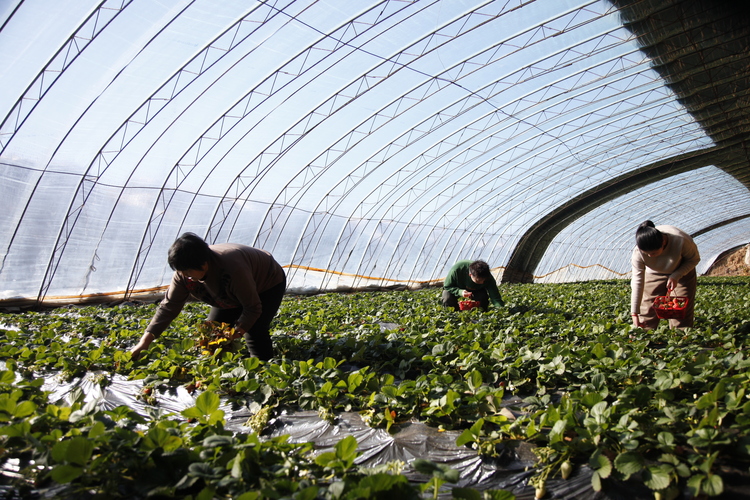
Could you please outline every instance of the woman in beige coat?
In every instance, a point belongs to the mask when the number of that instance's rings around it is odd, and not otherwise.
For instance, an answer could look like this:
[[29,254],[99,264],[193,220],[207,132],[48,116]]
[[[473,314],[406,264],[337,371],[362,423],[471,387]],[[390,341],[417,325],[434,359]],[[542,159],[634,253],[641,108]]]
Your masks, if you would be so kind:
[[667,225],[657,226],[650,220],[641,223],[636,232],[636,244],[631,257],[632,272],[631,283],[631,313],[634,326],[650,329],[658,327],[659,320],[653,307],[653,302],[656,297],[666,295],[668,290],[673,296],[685,296],[690,298],[684,319],[669,319],[670,328],[692,327],[694,319],[694,305],[697,283],[696,266],[701,259],[696,245],[689,235],[676,227]]

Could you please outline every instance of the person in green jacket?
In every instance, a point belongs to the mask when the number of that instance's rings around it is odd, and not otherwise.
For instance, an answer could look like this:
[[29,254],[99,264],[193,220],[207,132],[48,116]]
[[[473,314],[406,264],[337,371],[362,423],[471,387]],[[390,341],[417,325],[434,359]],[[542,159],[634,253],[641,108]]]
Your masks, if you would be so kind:
[[460,260],[453,265],[445,279],[441,301],[443,306],[459,310],[458,299],[469,299],[479,301],[483,310],[487,312],[490,302],[496,307],[502,307],[504,303],[488,264],[481,260],[472,261],[468,260]]

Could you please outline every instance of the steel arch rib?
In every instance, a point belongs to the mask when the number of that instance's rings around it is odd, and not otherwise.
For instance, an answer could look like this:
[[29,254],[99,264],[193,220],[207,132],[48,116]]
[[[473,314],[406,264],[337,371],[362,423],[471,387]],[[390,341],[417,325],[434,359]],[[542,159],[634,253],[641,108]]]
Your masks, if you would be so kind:
[[[178,70],[173,73],[135,112],[130,115],[123,125],[105,142],[105,146],[96,154],[76,192],[76,198],[81,191],[86,178],[97,179],[104,173],[120,154],[138,135],[168,104],[161,96],[163,90],[172,88],[169,102],[183,92],[190,83],[201,76],[226,55],[229,51],[222,50],[217,52],[220,56],[216,58],[209,64],[205,64],[207,53],[218,43],[223,42],[223,38],[239,28],[257,9],[252,9],[249,13],[218,35]],[[52,258],[57,262],[52,266],[53,271],[57,267],[65,247],[66,240],[60,246],[59,235],[55,253]],[[251,36],[254,30],[250,30],[242,39],[234,39],[235,33],[231,36],[232,40],[230,47],[238,45]],[[138,130],[130,136],[127,140],[123,140],[127,134],[127,128],[132,124],[137,124]],[[133,117],[143,114],[144,110],[148,110],[146,121],[135,121]],[[67,237],[73,230],[78,218],[78,210],[69,228]],[[192,67],[196,61],[201,61],[200,71],[193,71]],[[159,101],[158,109],[151,114],[151,104]],[[88,174],[102,164],[106,165],[94,175]],[[69,209],[66,222],[71,218],[71,209]],[[161,195],[154,206],[156,207],[161,199]],[[54,271],[48,280],[53,279]],[[165,183],[169,181],[171,172]],[[186,74],[188,78],[181,78]],[[115,148],[110,149],[113,144]],[[88,197],[86,193],[84,200]],[[140,256],[142,250],[137,254]],[[48,283],[45,288],[49,287]]]
[[[202,64],[201,71],[196,72],[186,70],[192,65],[194,61],[205,58],[205,54],[213,48],[215,43],[221,41],[223,37],[247,20],[247,17],[252,14],[255,9],[253,9],[250,13],[235,23],[228,29],[224,31],[205,46],[200,52],[181,68],[173,74],[173,76],[168,79],[167,82],[156,91],[149,100],[138,108],[138,110],[129,117],[127,122],[107,141],[107,146],[123,132],[123,127],[125,127],[129,124],[132,117],[139,113],[150,104],[153,100],[158,99],[158,95],[165,87],[169,85],[182,74],[186,73],[191,75],[191,81],[199,77],[200,76],[217,62],[221,59],[221,57],[217,58],[209,65]],[[101,160],[105,154],[105,150],[100,150],[96,157],[96,158],[89,168],[93,168],[97,161]],[[252,34],[252,31],[240,40],[233,40],[234,47],[239,44]],[[173,98],[177,96],[180,92],[186,88],[189,83],[184,82],[180,90],[171,96]],[[142,248],[138,253],[133,265],[135,266],[141,254],[143,254]],[[154,211],[162,200],[161,195],[157,200],[154,206]],[[144,233],[144,240],[146,235],[150,231],[150,227],[147,227]],[[158,113],[158,111],[152,115],[148,121],[151,121]],[[126,147],[129,142],[121,145],[120,151]],[[111,158],[109,162],[104,161],[107,165],[104,170],[105,170],[113,160]],[[147,123],[142,123],[139,132],[143,129]],[[167,183],[174,170],[174,169],[167,178]],[[164,102],[160,110],[167,106]],[[135,134],[130,139],[131,142],[135,137]],[[134,270],[131,270],[131,278],[133,275]],[[62,255],[58,255],[58,261],[61,256]],[[174,168],[178,169],[179,165]],[[153,209],[152,211],[152,219],[153,217]],[[269,18],[266,15],[266,20]],[[103,171],[98,174],[103,174]],[[226,50],[225,54],[229,52]],[[206,91],[204,90],[201,95]],[[123,191],[125,188],[123,185]],[[104,230],[106,231],[106,225]]]
[[[132,292],[139,277],[142,267],[161,224],[163,216],[171,202],[173,196],[190,174],[213,149],[225,135],[231,131],[250,113],[251,109],[246,109],[243,116],[237,118],[232,114],[234,110],[250,99],[255,89],[239,99],[219,118],[212,123],[200,137],[186,151],[170,171],[161,187],[160,194],[152,210],[151,216],[142,236],[140,250],[131,272],[127,288],[128,293]],[[209,137],[216,127],[221,129],[218,138]],[[177,179],[174,188],[167,188],[167,185],[173,177]],[[165,205],[163,202],[166,190],[172,194]],[[189,155],[196,156],[188,164],[182,161]],[[161,213],[155,213],[161,201],[165,208]],[[200,188],[194,194],[189,206],[194,203]],[[227,128],[222,127],[226,122],[235,121],[232,125]],[[201,149],[205,142],[210,144],[207,148]],[[183,171],[183,165],[193,165]],[[148,242],[147,236],[151,233],[152,237]],[[240,60],[246,58],[249,53],[242,56]],[[183,223],[187,215],[189,207],[183,218]],[[248,33],[244,40],[253,33]],[[200,185],[205,183],[207,176]],[[273,11],[279,13],[274,7]],[[266,81],[274,77],[270,76]],[[236,66],[237,62],[231,66]]]
[[559,138],[558,137],[558,139],[559,139]]
[[[418,101],[414,104],[405,108],[400,108],[400,103],[409,100],[407,95],[392,100],[370,115],[366,117],[355,127],[318,155],[309,165],[317,164],[317,159],[333,156],[333,160],[318,168],[321,173],[328,170],[336,161],[359,143],[364,140],[366,135],[382,127],[399,115],[407,111],[412,107],[418,105]],[[312,188],[312,184],[304,184],[298,188],[291,187],[299,178],[305,175],[306,170],[304,169],[290,180],[282,191],[271,204],[271,206],[277,205],[282,197],[285,206],[292,200],[300,198]],[[427,77],[427,82],[415,85],[414,91],[430,85],[437,80],[433,77]],[[372,125],[382,116],[390,116],[377,126]],[[384,113],[391,108],[399,108],[398,113],[392,114]],[[417,57],[422,57],[433,50],[437,50],[441,45],[432,47],[428,52]],[[468,32],[485,23],[481,23],[466,30]],[[335,147],[342,143],[346,143],[346,147]],[[437,31],[425,36],[432,38]],[[360,141],[351,139],[360,135]],[[350,172],[345,179],[349,179],[353,174]],[[464,14],[464,17],[469,16],[473,13]],[[416,41],[414,45],[421,44],[421,42]],[[409,49],[402,49],[402,54]],[[455,66],[459,66],[466,63],[462,62]],[[447,87],[449,83],[445,83],[443,88]],[[452,21],[450,25],[454,24],[458,21]],[[484,21],[490,22],[491,18]],[[296,247],[300,246],[299,240]],[[326,195],[330,194],[332,189]]]
[[[558,137],[557,139],[559,139]],[[441,166],[441,168],[442,168],[442,167]]]
[[[76,30],[48,61],[43,68],[23,92],[21,96],[0,123],[0,156],[4,152],[14,136],[45,95],[69,65],[73,63],[77,58],[96,37],[113,20],[130,4],[133,0],[122,0],[114,2],[122,4],[118,10],[102,6],[110,0],[101,0],[98,7],[81,22]],[[102,24],[94,29],[93,37],[89,32],[85,36],[81,36],[84,29],[92,19],[98,18],[101,12],[117,10],[112,17]],[[69,52],[70,46],[74,46],[79,50],[70,58],[65,58],[61,68],[50,69],[52,63],[56,61],[67,47]],[[36,87],[44,90],[37,96],[30,98],[29,96]],[[22,110],[24,102],[35,102],[26,110]],[[87,40],[80,49],[75,41]],[[49,75],[51,82],[45,84],[45,75]],[[12,133],[4,132],[8,127],[12,128]],[[2,141],[5,135],[9,136],[8,141]],[[12,124],[8,122],[15,116]]]
[[[466,64],[467,61],[463,61],[463,62],[457,64],[456,66],[459,66],[463,64]],[[536,26],[529,28],[529,30],[533,30],[539,28]],[[438,78],[433,76],[429,78],[435,79]],[[423,120],[425,121],[429,121],[432,117],[428,119]],[[412,132],[406,132],[408,133],[404,135],[407,135]],[[350,173],[348,177],[350,177],[353,175],[351,174]],[[486,50],[491,50],[492,48],[488,49]],[[478,92],[475,92],[475,94],[478,94]],[[416,87],[419,88],[419,87],[420,86]],[[320,202],[319,205],[320,207]],[[298,245],[299,247],[299,242]],[[448,71],[447,69],[446,71]],[[485,97],[484,99],[486,99]],[[321,203],[323,203],[322,201]]]
[[[537,170],[531,170],[525,173],[525,177],[528,178],[534,176]],[[439,193],[432,198],[432,199],[427,201],[426,204],[440,197],[442,193]],[[496,197],[497,195],[497,191],[490,188],[491,196]],[[578,174],[578,171],[574,171],[569,174],[569,176],[573,176]],[[495,158],[490,158],[487,162],[493,162]],[[555,146],[551,145],[546,149],[551,149]],[[553,192],[550,196],[555,196],[557,192]],[[488,182],[493,183],[496,181],[492,179]],[[616,134],[618,132],[612,132],[610,135]],[[561,161],[565,160],[565,157],[559,159]],[[567,157],[575,157],[574,155],[570,155]],[[499,205],[496,209],[501,207],[503,205]],[[522,158],[517,159],[519,162]],[[509,168],[513,168],[512,164]],[[481,154],[488,154],[485,152]],[[463,203],[459,202],[456,204]],[[530,188],[526,188],[527,190]]]
[[[270,210],[274,210],[272,206],[267,213],[268,214],[270,214]],[[222,219],[222,220],[226,219],[227,216],[226,213]],[[212,226],[216,226],[216,223],[212,223]],[[242,190],[244,191],[248,189],[247,187]],[[256,240],[258,237],[260,236],[256,236]],[[473,12],[469,14],[470,16]],[[223,224],[223,222],[219,222],[222,224]],[[264,170],[267,171],[267,169]],[[386,61],[387,63],[387,60]],[[228,211],[227,212],[228,214]]]
[[[240,99],[231,107],[229,112],[225,114],[213,123],[201,137],[189,148],[187,153],[183,156],[183,158],[193,150],[198,147],[206,136],[234,110],[245,101],[249,101],[254,92],[265,83],[272,82],[274,90],[268,94],[267,99],[294,81],[291,77],[287,82],[278,86],[275,81],[278,74],[291,74],[291,72],[284,71],[283,67],[278,69],[267,77],[264,81],[247,94]],[[202,158],[206,156],[219,141],[219,140],[241,122],[243,118],[249,115],[253,108],[245,107],[243,116],[235,120],[235,124],[226,129],[222,129],[218,139],[211,138],[211,145],[203,153],[202,157],[198,157],[197,152],[193,167],[194,168],[199,164]],[[315,48],[315,43],[297,54],[284,64],[287,66],[293,66],[299,57],[304,61],[308,59],[307,54],[311,53]],[[161,217],[152,217],[144,233],[144,240],[146,235],[151,234],[155,236],[159,228]],[[310,64],[304,64],[296,71],[298,75],[303,74],[331,56],[332,52]],[[136,281],[140,273],[135,265],[128,288],[129,290],[134,287],[130,285]],[[343,22],[335,31],[342,30],[347,30],[353,23],[357,22],[357,20]],[[170,176],[181,166],[181,159],[170,172]],[[155,230],[151,229],[152,223],[158,219]],[[245,133],[243,137],[248,135],[252,130],[252,128]],[[374,11],[378,4],[375,5],[368,12]],[[191,206],[197,195],[197,191],[193,197],[193,201],[191,201]],[[286,24],[293,21],[294,16],[290,16],[290,20]],[[274,8],[279,14],[286,13]],[[207,176],[201,184],[201,186],[206,182]],[[183,176],[184,180],[190,172],[189,172]],[[357,36],[361,35],[361,32],[355,35]],[[225,155],[229,153],[230,149]],[[175,191],[179,188],[175,188]],[[159,199],[156,206],[158,205]]]
[[[380,83],[370,86],[367,80],[375,71],[388,65],[396,65],[391,61],[382,62],[366,73],[349,83],[300,119],[274,142],[252,160],[235,179],[232,185],[225,193],[224,198],[226,199],[233,186],[238,186],[250,165],[256,161],[273,148],[285,151],[291,148],[294,144],[287,144],[291,141],[296,142],[341,108],[347,106],[353,98],[348,94],[352,92],[356,95],[361,95]],[[246,203],[247,199],[246,192],[250,194],[262,176],[269,172],[269,166],[264,166],[253,179],[255,182],[251,185],[243,186],[231,200],[231,205],[234,205],[236,200],[244,197]],[[217,217],[219,210],[223,207],[218,207],[211,222],[211,232],[217,227],[219,233],[228,218],[231,208],[221,217]],[[241,211],[241,208],[235,211],[235,221]],[[260,231],[253,240],[257,241],[260,237]],[[270,164],[280,157],[277,154]],[[300,131],[296,130],[299,126],[305,130]],[[335,101],[346,101],[339,104]],[[400,71],[402,66],[398,65]],[[290,140],[288,137],[296,138]]]
[[[650,181],[657,180],[682,173],[685,171],[700,168],[708,165],[695,161],[691,161],[684,165],[684,158],[692,158],[701,156],[705,153],[710,153],[712,155],[721,148],[713,147],[682,154],[672,158],[658,161],[645,168],[657,168],[661,169]],[[592,198],[597,197],[597,194],[607,189],[607,186],[623,178],[631,179],[636,175],[631,171],[615,176],[614,180],[610,179],[585,191]],[[617,194],[620,196],[643,186],[643,182],[637,183],[629,181],[633,185],[621,187]],[[586,208],[587,211],[597,207],[593,204]],[[546,197],[552,197],[557,193],[552,193]],[[607,200],[607,199],[596,202],[600,204]],[[557,212],[559,208],[552,211]],[[639,171],[643,171],[642,167]]]
[[[211,124],[199,138],[188,148],[186,153],[181,158],[171,169],[163,186],[165,186],[171,177],[181,172],[181,160],[185,158],[188,154],[195,154],[196,158],[192,167],[189,171],[182,176],[182,180],[178,184],[185,180],[192,170],[197,167],[201,159],[207,155],[219,142],[222,138],[237,126],[243,118],[249,115],[251,109],[245,109],[244,115],[237,119],[232,113],[253,95],[257,87],[235,101],[229,110]],[[144,263],[146,258],[141,259],[142,254],[147,256],[151,244],[158,231],[163,214],[159,214],[154,218],[154,214],[159,205],[163,191],[162,191],[153,208],[151,217],[144,231],[141,241],[141,247],[131,269],[131,273],[127,287],[127,293],[131,293],[134,282],[140,275],[139,262]],[[221,128],[218,139],[211,135],[216,127]],[[146,241],[148,233],[153,236],[146,246],[145,255],[143,246]],[[233,125],[227,128],[223,128],[224,121],[234,121]],[[208,148],[202,151],[203,142],[209,143]],[[169,189],[172,194],[176,193],[179,190],[177,186],[175,189]],[[191,206],[197,195],[196,191],[190,204]],[[152,223],[156,221],[156,229],[152,230]],[[264,81],[273,80],[273,74]],[[201,186],[206,182],[207,176],[201,184]],[[183,218],[183,222],[187,216],[188,210]],[[189,109],[186,107],[180,115]],[[245,54],[240,60],[241,60],[249,54]],[[205,91],[204,89],[200,94],[202,95]],[[231,66],[236,66],[237,62]],[[224,74],[229,71],[227,69]]]
[[[497,197],[497,192],[493,190],[489,190],[485,197]],[[525,173],[525,177],[529,178],[533,177],[536,172],[537,171],[533,170]],[[496,211],[502,207],[502,205],[493,207],[493,211]],[[557,192],[554,192],[546,196],[551,197],[556,196]],[[453,205],[456,206],[464,202],[461,200]],[[578,173],[573,171],[570,175],[575,175]],[[512,200],[507,200],[506,204],[512,202]],[[435,271],[434,268],[431,274],[434,275]],[[530,186],[524,189],[529,191]],[[595,187],[591,189],[596,189]]]
[[[77,221],[80,214],[80,210],[73,210],[74,206],[74,201],[79,197],[86,182],[92,182],[92,179],[97,179],[109,166],[116,157],[119,152],[109,161],[104,160],[105,153],[104,148],[99,151],[90,165],[82,176],[82,179],[74,196],[68,210],[63,227],[68,227],[68,233],[61,245],[60,240],[63,235],[63,228],[58,234],[57,242],[48,264],[47,269],[39,295],[38,300],[42,300],[46,291],[49,287],[53,278],[54,272],[61,258],[67,243],[67,238],[72,232],[75,227]],[[131,118],[145,108],[151,101],[164,87],[164,84],[143,105],[139,106],[138,110],[130,116],[126,122],[114,133],[106,143],[105,147],[112,143],[113,139],[124,133],[123,129],[131,122]],[[149,43],[155,39],[167,26],[173,22],[186,10],[195,2],[193,0],[173,17],[171,21],[163,26],[151,39]],[[89,173],[101,162],[104,162],[106,166],[94,176]],[[192,58],[188,64],[192,63],[198,57],[211,47],[210,43],[209,45],[203,48],[195,58]],[[178,71],[168,80],[166,85],[182,72],[187,65]],[[93,101],[82,114],[76,122],[77,123],[85,113],[93,105]],[[90,193],[90,188],[88,193],[82,195],[85,203]],[[120,152],[128,144],[124,143],[120,149]],[[157,112],[151,116],[151,120],[159,113]],[[70,224],[71,216],[74,223]],[[57,150],[62,144],[64,140],[59,144]],[[115,76],[116,79],[122,71]],[[135,135],[130,138],[130,140],[134,139]],[[222,37],[224,33],[217,38]],[[143,50],[142,48],[139,55]],[[53,158],[55,153],[52,154]],[[144,47],[148,45],[147,43]]]
[[[590,190],[572,199],[552,212],[548,213],[528,230],[521,238],[507,265],[523,272],[534,272],[529,270],[535,268],[540,258],[540,254],[551,240],[551,235],[557,234],[560,219],[570,218],[584,210],[597,206],[613,197],[670,175],[716,163],[726,162],[733,148],[742,149],[742,144],[738,142],[733,146],[719,146],[685,154],[655,162],[637,172],[621,176],[613,180],[605,186],[595,190]],[[541,235],[538,243],[530,243],[537,235]],[[530,248],[531,252],[521,255]]]
[[[303,118],[297,121],[294,126],[290,128],[291,131],[294,127],[304,123],[319,110],[330,106],[332,102],[340,98],[338,94],[328,99]],[[244,172],[250,167],[246,166],[240,174],[236,176],[234,181],[225,192],[223,199],[226,199],[229,192],[233,190],[233,186],[241,184]],[[312,64],[306,65],[296,71],[301,75],[310,69],[333,54],[333,51],[328,51],[329,53],[324,57],[316,61]],[[282,144],[286,141],[286,136],[283,136],[270,146],[266,147],[263,152],[256,156],[250,163],[251,164],[259,158],[268,153],[270,149],[278,144]],[[312,45],[307,47],[292,58],[290,64],[295,61],[298,57],[302,57],[302,59],[307,59],[306,54],[310,53],[316,49],[316,45]],[[283,71],[283,66],[266,78],[263,83],[275,80],[278,74],[282,73],[283,74],[288,72]],[[357,20],[347,21],[340,26],[335,30],[342,30],[346,31],[348,27],[357,22]],[[275,87],[275,92],[269,92],[269,96],[289,84],[294,80],[290,78],[287,84]],[[243,138],[250,134],[253,130],[252,128],[244,133]],[[218,223],[212,223],[209,232],[209,236],[214,227]],[[217,212],[222,208],[220,204],[213,217],[215,221]],[[259,125],[265,117],[262,117],[254,127]],[[319,38],[319,41],[326,40],[326,36]],[[300,135],[298,134],[289,134],[292,135]],[[243,99],[247,99],[246,95]],[[221,220],[218,224],[222,224]],[[271,113],[269,112],[266,116],[267,116]]]
[[[6,127],[8,121],[14,112],[12,111],[20,108],[25,96],[30,92],[36,82],[40,80],[54,60],[72,41],[76,39],[76,34],[80,33],[83,28],[101,9],[106,0],[99,4],[100,6],[81,23],[75,34],[70,37],[48,62],[33,81],[23,93],[21,98],[19,98],[16,104],[4,119],[0,127],[0,154],[3,152],[12,139],[15,134],[26,119],[36,106],[36,103],[27,113],[25,118],[19,123],[13,123],[13,132],[8,142],[2,145],[2,136],[5,134],[1,131]],[[40,170],[42,173],[36,183],[32,190],[28,200],[22,211],[21,219],[23,219],[23,214],[25,214],[42,177],[43,173],[46,171],[46,167]],[[6,251],[3,256],[2,262],[0,262],[0,271],[3,267],[7,256],[17,234],[18,226],[16,226],[6,248]],[[89,39],[89,42],[95,38],[108,23],[104,23],[94,36]],[[113,18],[123,9],[129,4],[131,0],[124,0],[122,7]],[[38,102],[54,83],[55,79],[47,87],[46,91],[38,99],[34,99]],[[68,66],[77,56],[77,55],[68,62]],[[63,72],[59,71],[58,77]],[[85,46],[79,53],[85,49]]]
[[17,3],[16,4],[12,11],[5,19],[5,20],[0,28],[1,32],[7,25],[16,13],[20,7],[23,3],[23,0],[13,0]]
[[[632,241],[634,225],[639,221],[654,217],[653,207],[649,206],[648,208],[643,208],[639,211],[617,214],[608,220],[613,227],[627,228],[615,238],[606,240],[610,244],[618,245],[625,240]],[[589,236],[578,242],[577,248],[585,247],[584,243],[592,240],[597,241],[601,244],[600,238],[597,233],[596,228],[589,230],[594,221],[589,219],[585,225],[580,225],[578,233],[571,233],[566,236],[575,239],[577,234],[584,234],[588,232]],[[566,240],[561,240],[556,236],[552,239],[560,243],[556,251],[557,261],[573,261],[572,256],[568,257],[569,254],[574,252],[574,245]],[[601,260],[597,262],[601,267],[614,271],[618,264],[622,266],[624,259],[621,258],[617,263]],[[651,190],[659,189],[650,183],[649,188],[654,187],[649,191],[644,192],[642,188],[638,188],[641,193],[641,198],[652,198]],[[696,199],[693,193],[699,193],[697,188],[690,191],[680,190],[687,195],[683,199],[688,200]],[[697,217],[689,218],[681,217],[687,227],[692,227],[694,220],[701,222]],[[673,210],[679,210],[685,206],[670,204],[667,206]],[[546,271],[546,276],[563,268],[559,267],[551,271]],[[609,252],[609,259],[615,259],[614,252]],[[544,255],[545,259],[550,251],[546,251]],[[716,213],[723,213],[719,208]],[[698,165],[696,169],[703,168]],[[668,219],[670,214],[665,214]],[[694,238],[697,233],[693,233]],[[691,184],[695,186],[696,182]]]
[[[487,196],[491,196],[495,197],[497,192],[489,190]],[[474,170],[473,172],[466,174],[465,177],[474,176],[478,174]],[[535,171],[530,171],[526,173],[526,177],[530,177],[534,175]],[[456,202],[455,201],[454,206],[460,205],[466,201],[460,200]],[[437,198],[441,195],[440,194],[433,196],[432,200]],[[495,181],[492,179],[486,183],[489,184]],[[487,153],[486,151],[481,153],[482,155]],[[425,226],[422,222],[420,226]],[[488,160],[493,162],[493,159]],[[457,155],[463,153],[456,153]],[[429,199],[428,203],[431,201]],[[413,218],[411,222],[409,223],[413,222]],[[419,212],[416,213],[419,215]],[[468,182],[465,184],[469,184]]]

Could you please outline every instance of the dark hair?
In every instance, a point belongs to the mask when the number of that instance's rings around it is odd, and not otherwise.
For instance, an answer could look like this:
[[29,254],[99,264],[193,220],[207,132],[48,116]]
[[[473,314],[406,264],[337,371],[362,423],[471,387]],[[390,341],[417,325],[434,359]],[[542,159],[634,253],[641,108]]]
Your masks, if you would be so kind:
[[469,269],[469,273],[479,278],[488,278],[492,276],[489,266],[487,263],[481,260],[476,260],[470,264]]
[[212,253],[207,243],[201,238],[195,234],[190,232],[186,232],[181,235],[171,246],[168,253],[168,263],[172,269],[176,271],[197,270],[201,269],[205,263],[209,261]]
[[652,221],[648,220],[641,223],[636,230],[636,242],[637,246],[641,251],[650,252],[660,249],[663,245],[663,234],[657,229]]

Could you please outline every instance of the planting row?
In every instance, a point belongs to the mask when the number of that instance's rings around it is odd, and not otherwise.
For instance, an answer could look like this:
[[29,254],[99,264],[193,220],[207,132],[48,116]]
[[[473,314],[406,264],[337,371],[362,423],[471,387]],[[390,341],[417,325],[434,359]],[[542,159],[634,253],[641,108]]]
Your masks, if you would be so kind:
[[[374,479],[353,466],[355,444],[348,439],[333,456],[312,458],[308,447],[259,438],[268,419],[283,411],[313,410],[331,422],[339,412],[359,412],[368,425],[393,431],[405,422],[420,421],[442,429],[459,431],[458,443],[491,458],[521,440],[535,445],[538,462],[531,483],[542,496],[551,477],[566,477],[578,467],[590,468],[592,489],[606,489],[609,481],[644,484],[659,498],[673,497],[680,491],[712,497],[730,489],[722,471],[747,469],[750,457],[747,334],[750,329],[750,296],[746,279],[700,278],[696,306],[696,326],[691,329],[646,331],[630,326],[628,282],[620,281],[560,285],[503,285],[504,308],[455,312],[439,307],[439,290],[286,297],[272,328],[277,357],[266,363],[243,356],[240,344],[226,339],[226,327],[204,324],[206,307],[193,303],[136,362],[127,352],[140,336],[154,310],[154,304],[64,308],[43,312],[4,315],[0,358],[6,362],[0,417],[7,425],[3,432],[2,460],[19,460],[19,484],[51,487],[56,484],[119,495],[128,488],[103,479],[116,468],[141,496],[151,492],[236,496],[241,493],[264,496],[263,488],[276,489],[278,496],[341,498]],[[83,405],[56,406],[46,402],[37,382],[43,373],[53,373],[62,381],[89,374],[105,387],[115,374],[143,381],[142,401],[158,405],[158,393],[182,387],[196,396],[196,408],[176,416],[142,416],[125,407],[106,412]],[[266,483],[249,483],[242,468],[254,461],[247,457],[259,451],[289,457],[295,471],[278,476],[257,474]],[[219,399],[255,412],[254,432],[236,436],[223,429],[223,416],[217,413]],[[391,468],[388,487],[378,479],[376,488],[418,491]],[[430,492],[451,479],[449,471],[432,464],[420,464],[433,472]],[[182,461],[173,477],[147,481],[166,461]],[[222,448],[206,447],[206,438],[220,436]],[[523,405],[509,405],[509,396],[522,397]],[[474,495],[467,490],[454,489],[454,495]]]

